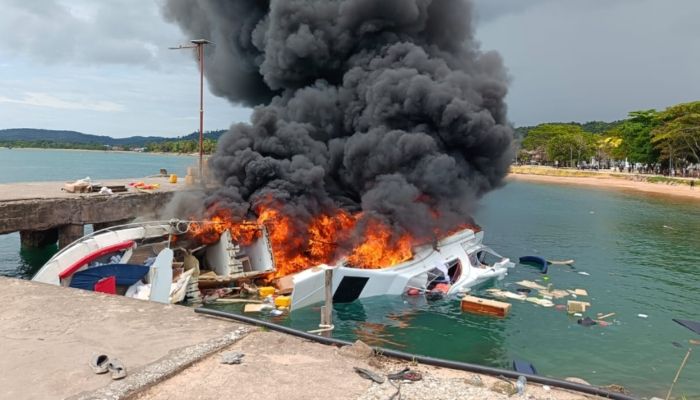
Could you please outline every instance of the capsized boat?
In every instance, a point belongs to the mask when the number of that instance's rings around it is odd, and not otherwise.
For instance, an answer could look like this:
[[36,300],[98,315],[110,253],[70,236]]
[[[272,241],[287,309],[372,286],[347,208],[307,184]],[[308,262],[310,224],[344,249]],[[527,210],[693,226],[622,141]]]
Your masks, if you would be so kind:
[[[97,231],[78,240],[55,254],[33,277],[33,281],[112,294],[119,294],[140,299],[168,303],[177,303],[183,301],[187,292],[199,291],[200,287],[222,287],[242,278],[253,278],[274,272],[274,264],[265,227],[260,227],[262,234],[248,246],[240,246],[233,241],[229,232],[225,231],[216,243],[207,246],[187,240],[191,221],[170,220],[128,224]],[[191,283],[197,283],[192,289]]]
[[332,291],[334,303],[347,303],[357,299],[385,295],[398,295],[410,293],[421,294],[439,292],[448,296],[461,296],[471,288],[493,279],[501,280],[514,265],[509,259],[501,256],[483,243],[483,231],[475,232],[470,229],[465,229],[435,243],[414,248],[414,256],[409,260],[391,267],[374,269],[358,269],[341,264],[333,267],[323,266],[305,270],[293,276],[292,309],[301,308],[324,300],[325,269],[332,268]]
[[[251,243],[244,245],[233,240],[230,232],[225,230],[212,245],[203,245],[189,235],[191,224],[216,223],[172,220],[129,224],[97,231],[82,238],[63,249],[51,258],[32,279],[34,281],[167,303],[181,302],[188,296],[198,297],[199,291],[220,287],[235,286],[240,282],[263,280],[269,282],[276,271],[274,258],[266,228],[262,226],[255,227],[262,232]],[[473,287],[493,279],[502,279],[514,264],[483,244],[483,232],[465,229],[434,243],[414,247],[412,259],[393,266],[365,269],[355,268],[342,259],[334,266],[315,266],[287,278],[287,284],[291,281],[291,309],[298,309],[324,300],[324,269],[333,268],[332,289],[333,301],[337,303],[351,302],[357,299],[383,295],[422,294],[438,292],[447,296],[463,294]]]

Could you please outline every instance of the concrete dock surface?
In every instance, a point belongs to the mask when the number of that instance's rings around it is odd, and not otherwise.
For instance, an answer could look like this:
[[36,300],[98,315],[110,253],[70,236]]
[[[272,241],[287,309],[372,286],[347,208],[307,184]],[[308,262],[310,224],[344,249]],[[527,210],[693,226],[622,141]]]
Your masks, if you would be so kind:
[[[0,314],[0,345],[4,352],[0,360],[0,399],[220,399],[243,398],[288,399],[386,399],[398,389],[388,381],[380,385],[363,378],[354,371],[354,367],[367,368],[382,375],[409,367],[424,374],[420,382],[401,384],[404,399],[508,399],[508,395],[501,392],[515,389],[514,385],[497,378],[409,363],[375,355],[369,347],[361,343],[343,348],[322,345],[279,333],[262,330],[227,320],[203,316],[186,307],[161,304],[14,279],[0,277],[0,300],[4,305]],[[112,381],[109,374],[95,375],[88,365],[91,355],[101,353],[117,358],[125,364],[129,376],[122,380]],[[527,392],[530,399],[583,399],[592,397],[529,384]],[[238,365],[221,364],[222,354],[231,351],[244,353],[243,362]]]
[[[71,193],[61,190],[67,182],[57,181],[49,182],[28,182],[0,184],[0,202],[7,201],[38,199],[73,198],[88,196],[98,196],[103,197],[108,196],[95,193]],[[127,186],[132,194],[138,191],[128,186],[131,183],[143,182],[147,184],[159,184],[160,188],[152,192],[168,192],[184,190],[189,188],[185,183],[184,177],[179,177],[178,182],[174,184],[170,183],[168,177],[156,176],[158,177],[133,178],[100,180],[94,180],[94,184],[102,186]]]
[[3,353],[0,360],[0,399],[63,399],[106,386],[112,382],[110,375],[95,375],[87,364],[93,354],[108,354],[122,361],[130,374],[160,360],[177,357],[180,350],[221,338],[233,333],[241,326],[230,322],[199,316],[190,308],[141,301],[119,296],[104,295],[86,291],[0,277],[0,301],[3,305],[0,315],[0,347]]

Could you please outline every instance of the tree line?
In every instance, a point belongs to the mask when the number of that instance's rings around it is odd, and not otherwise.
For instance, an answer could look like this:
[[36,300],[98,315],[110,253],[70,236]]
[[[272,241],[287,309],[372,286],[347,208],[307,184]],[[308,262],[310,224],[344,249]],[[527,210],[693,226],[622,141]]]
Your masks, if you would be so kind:
[[584,124],[570,123],[550,123],[518,129],[522,137],[517,162],[588,168],[624,166],[644,172],[680,174],[692,170],[697,171],[697,167],[700,163],[700,101],[674,105],[662,111],[652,109],[630,112],[627,119],[610,123],[597,122]]
[[[186,154],[199,152],[199,141],[195,139],[190,140],[171,140],[160,142],[147,144],[144,151],[148,152],[177,153]],[[216,148],[217,140],[211,139],[203,139],[203,150],[205,154],[212,154]]]
[[106,146],[96,143],[80,143],[60,142],[48,140],[37,140],[33,141],[29,140],[0,140],[0,147],[17,148],[29,148],[52,149],[66,149],[89,150],[109,150]]

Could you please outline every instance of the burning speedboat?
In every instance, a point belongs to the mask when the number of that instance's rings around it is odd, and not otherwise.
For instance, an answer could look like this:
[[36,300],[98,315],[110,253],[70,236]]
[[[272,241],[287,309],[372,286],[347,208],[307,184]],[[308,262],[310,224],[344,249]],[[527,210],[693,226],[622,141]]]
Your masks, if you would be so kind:
[[513,264],[482,244],[483,232],[465,229],[436,242],[415,247],[410,258],[393,265],[362,268],[349,264],[352,257],[340,259],[336,266],[322,268],[310,265],[298,272],[287,276],[281,272],[286,270],[275,257],[274,243],[264,225],[244,224],[232,229],[219,221],[196,222],[173,220],[174,221],[132,224],[107,229],[90,234],[70,245],[52,257],[34,277],[34,281],[166,303],[177,303],[189,298],[199,298],[200,291],[237,286],[241,283],[277,282],[281,292],[292,291],[292,309],[305,307],[323,300],[324,286],[323,269],[333,268],[332,294],[334,302],[342,303],[375,296],[438,291],[447,295],[458,294],[491,279],[502,279]]
[[[488,247],[482,244],[483,231],[475,232],[470,229],[465,229],[434,243],[415,247],[413,257],[409,260],[390,267],[374,269],[361,269],[342,265],[333,267],[332,280],[333,302],[338,303],[347,303],[357,299],[385,295],[417,294],[434,293],[449,296],[454,296],[466,293],[473,287],[494,279],[504,279],[507,271],[515,265],[510,260],[499,255]],[[322,301],[324,297],[324,268],[317,267],[300,272],[293,279],[292,308],[300,308]]]

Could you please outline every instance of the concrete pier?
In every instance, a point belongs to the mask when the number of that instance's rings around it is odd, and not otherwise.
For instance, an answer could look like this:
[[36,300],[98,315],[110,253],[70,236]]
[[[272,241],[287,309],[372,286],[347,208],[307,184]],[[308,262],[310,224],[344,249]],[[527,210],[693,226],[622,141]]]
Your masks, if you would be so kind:
[[59,242],[61,248],[84,235],[84,225],[91,224],[98,229],[129,222],[137,217],[159,217],[159,212],[172,198],[177,191],[195,189],[185,185],[182,179],[176,184],[171,184],[166,177],[110,180],[100,182],[105,186],[128,186],[132,182],[142,181],[160,184],[160,189],[152,191],[140,191],[130,187],[128,192],[111,195],[101,195],[97,193],[68,193],[62,190],[64,182],[17,183],[0,185],[0,235],[19,231],[23,247],[36,248]]
[[[198,315],[189,308],[150,302],[33,282],[0,277],[0,347],[4,351],[0,360],[0,399],[136,399],[140,400],[257,398],[293,400],[362,399],[391,398],[397,387],[388,383],[377,385],[355,373],[353,367],[369,368],[382,376],[409,366],[423,375],[423,381],[404,386],[402,393],[407,399],[440,400],[447,398],[509,400],[509,396],[492,391],[505,383],[501,379],[457,371],[420,365],[373,355],[370,348],[362,343],[339,349],[276,333],[263,331],[230,321]],[[109,374],[95,375],[87,363],[93,354],[106,354],[123,362],[129,375],[123,380],[113,381]],[[543,400],[581,400],[593,397],[542,388],[529,382],[527,388],[528,398]],[[225,365],[220,363],[222,351],[242,352],[245,356],[241,365]]]
[[[123,361],[130,375],[135,375],[138,370],[157,362],[182,363],[181,356],[198,354],[199,358],[211,352],[235,342],[236,337],[228,336],[241,326],[230,322],[198,316],[190,308],[136,300],[119,296],[102,295],[86,291],[0,277],[0,303],[4,304],[0,312],[0,347],[4,351],[0,361],[0,399],[64,399],[109,385],[112,381],[108,375],[95,375],[87,365],[91,355],[104,353]],[[167,375],[167,369],[162,365],[161,378]]]

